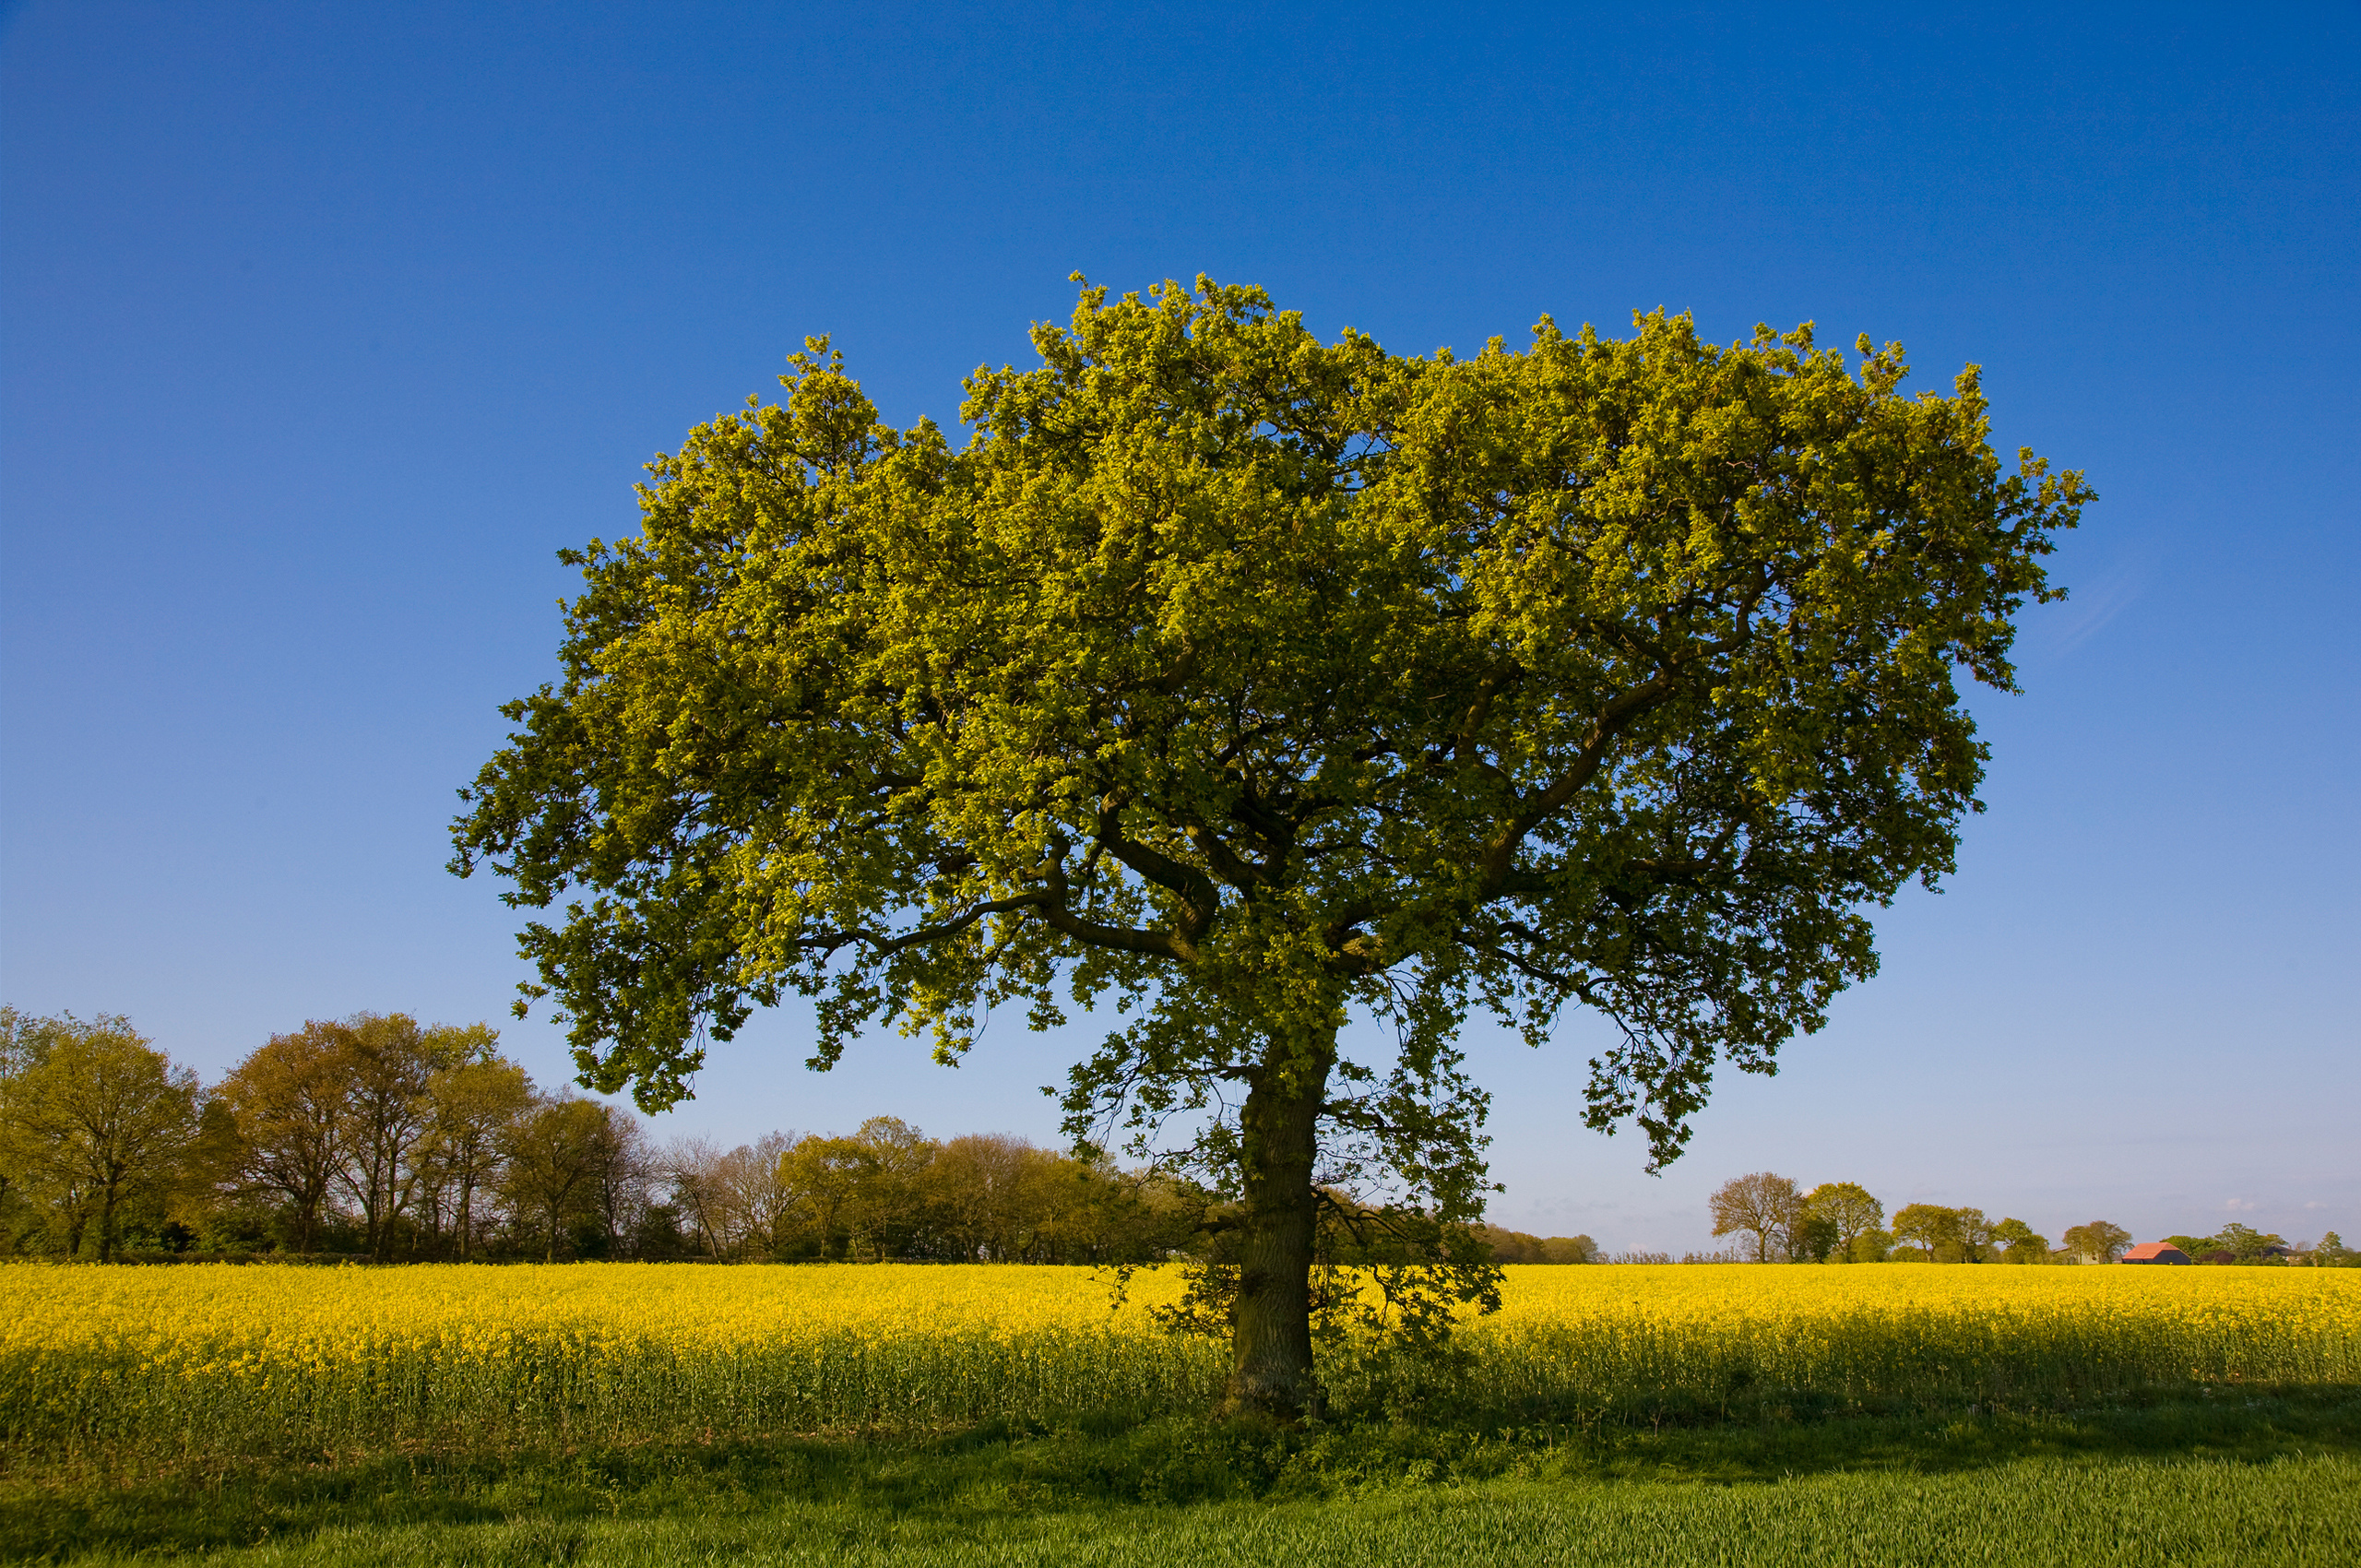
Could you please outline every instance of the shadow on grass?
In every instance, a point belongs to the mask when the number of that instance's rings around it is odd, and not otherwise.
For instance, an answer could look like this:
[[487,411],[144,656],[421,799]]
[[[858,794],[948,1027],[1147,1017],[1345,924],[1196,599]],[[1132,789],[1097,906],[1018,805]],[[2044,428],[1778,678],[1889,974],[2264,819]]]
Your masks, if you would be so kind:
[[592,1519],[728,1518],[824,1505],[833,1515],[957,1522],[1223,1500],[1323,1498],[1500,1478],[1598,1482],[1634,1480],[1742,1484],[1834,1471],[1956,1472],[2035,1458],[2099,1463],[2137,1457],[2262,1462],[2300,1454],[2361,1455],[2361,1387],[2225,1387],[2125,1395],[2068,1409],[1964,1408],[1837,1413],[1762,1397],[1747,1409],[1658,1410],[1482,1427],[1399,1422],[1254,1429],[1176,1418],[1051,1430],[986,1426],[925,1438],[801,1438],[554,1451],[384,1456],[342,1463],[111,1473],[61,1467],[15,1472],[0,1482],[0,1561],[67,1561],[85,1552],[171,1554],[309,1536],[324,1528],[540,1521],[559,1533]]

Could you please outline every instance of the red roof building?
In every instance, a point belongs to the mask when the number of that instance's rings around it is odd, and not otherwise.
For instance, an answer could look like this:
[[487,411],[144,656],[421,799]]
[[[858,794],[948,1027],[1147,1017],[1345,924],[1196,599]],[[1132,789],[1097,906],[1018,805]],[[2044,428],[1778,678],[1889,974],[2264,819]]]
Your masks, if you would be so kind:
[[2179,1249],[2165,1242],[2148,1242],[2133,1246],[2125,1253],[2120,1261],[2129,1264],[2190,1265],[2192,1260]]

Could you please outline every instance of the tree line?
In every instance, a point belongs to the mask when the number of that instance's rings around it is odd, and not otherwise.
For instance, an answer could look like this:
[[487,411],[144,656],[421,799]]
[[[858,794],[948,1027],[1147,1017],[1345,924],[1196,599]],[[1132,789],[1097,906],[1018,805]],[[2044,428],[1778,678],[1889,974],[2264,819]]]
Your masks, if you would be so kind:
[[[2068,1228],[2058,1246],[2017,1218],[1992,1218],[1980,1207],[1914,1203],[1887,1215],[1884,1206],[1860,1183],[1830,1181],[1806,1191],[1791,1178],[1767,1171],[1730,1179],[1708,1198],[1714,1236],[1746,1237],[1755,1262],[1869,1263],[1894,1262],[2047,1264],[2110,1264],[2119,1261],[2135,1239],[2128,1229],[2104,1219]],[[2318,1246],[2288,1247],[2282,1238],[2232,1223],[2216,1238],[2166,1237],[2197,1262],[2348,1265],[2361,1260],[2331,1231]]]
[[636,1117],[610,1104],[538,1087],[487,1026],[423,1025],[405,1014],[360,1014],[274,1036],[208,1087],[118,1016],[40,1018],[0,1008],[0,1245],[11,1253],[111,1259],[126,1251],[356,1254],[378,1261],[573,1259],[1144,1261],[1186,1242],[1202,1195],[999,1134],[932,1140],[895,1117],[873,1117],[850,1135],[775,1134],[732,1148],[691,1136],[658,1144]]
[[[360,1014],[274,1036],[208,1087],[118,1016],[40,1017],[0,1007],[0,1252],[108,1260],[134,1253],[338,1254],[387,1262],[533,1259],[1146,1262],[1198,1250],[1220,1202],[1202,1186],[987,1134],[934,1140],[895,1116],[872,1117],[850,1135],[773,1134],[730,1148],[694,1135],[658,1143],[628,1111],[565,1092],[543,1092],[484,1025],[423,1025],[405,1014]],[[1500,1262],[1588,1262],[1598,1254],[1589,1237],[1544,1238],[1483,1226],[1478,1239]]]

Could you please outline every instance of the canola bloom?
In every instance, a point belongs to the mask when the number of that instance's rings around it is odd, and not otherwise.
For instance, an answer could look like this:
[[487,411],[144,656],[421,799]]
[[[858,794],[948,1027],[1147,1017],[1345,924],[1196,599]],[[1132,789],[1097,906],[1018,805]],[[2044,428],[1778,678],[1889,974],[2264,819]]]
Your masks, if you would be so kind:
[[[1224,1348],[1158,1333],[1145,1310],[1179,1289],[1171,1271],[1143,1271],[1120,1312],[1091,1270],[1050,1267],[600,1265],[323,1269],[224,1265],[136,1269],[18,1265],[0,1267],[0,1444],[24,1458],[118,1449],[215,1455],[894,1428],[1203,1409],[1219,1388]],[[1510,1268],[1501,1313],[1468,1324],[1467,1400],[1505,1416],[1787,1395],[1826,1401],[2067,1396],[2165,1382],[2361,1382],[2361,1270],[1618,1265]],[[1340,1395],[1358,1377],[1347,1349],[1331,1362]]]
[[2145,1385],[2226,1382],[2316,1384],[2361,1382],[2361,1271],[2260,1268],[2035,1267],[1898,1265],[1861,1266],[1679,1265],[1512,1268],[1501,1312],[1473,1332],[1492,1399],[1543,1401],[1578,1388],[1605,1402],[1677,1395],[1705,1401],[1744,1393],[1788,1393],[1835,1401],[2070,1397]]

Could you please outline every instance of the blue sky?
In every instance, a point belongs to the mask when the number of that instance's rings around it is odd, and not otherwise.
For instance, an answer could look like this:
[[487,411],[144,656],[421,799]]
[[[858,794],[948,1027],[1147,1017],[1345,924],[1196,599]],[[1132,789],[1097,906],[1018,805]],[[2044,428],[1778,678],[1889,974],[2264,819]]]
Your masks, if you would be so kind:
[[[1927,387],[1980,362],[2003,451],[2023,443],[2088,473],[2102,497],[2056,563],[2074,598],[2027,617],[2022,695],[1975,699],[1996,761],[1947,893],[1907,896],[1880,921],[1886,967],[1771,1079],[1727,1082],[1683,1161],[1651,1180],[1638,1141],[1580,1129],[1584,1027],[1539,1055],[1478,1029],[1508,1224],[1672,1251],[1707,1244],[1703,1194],[1725,1176],[1764,1168],[2063,1226],[2103,1215],[2149,1236],[2242,1219],[2294,1236],[2361,1235],[2356,1002],[2355,529],[2361,15],[2351,6],[1813,10],[1508,7],[1171,8],[113,5],[12,6],[0,43],[0,997],[33,1010],[120,1011],[210,1075],[275,1031],[364,1008],[500,1020],[520,970],[494,884],[444,873],[453,793],[501,739],[496,705],[546,678],[568,578],[555,550],[632,529],[638,464],[773,379],[805,333],[832,332],[889,420],[952,419],[964,373],[1029,357],[1026,324],[1070,311],[1073,269],[1123,290],[1199,272],[1264,286],[1325,335],[1351,325],[1406,352],[1521,335],[1541,313],[1621,331],[1634,308],[1688,310],[1717,339],[1811,317],[1827,341],[1901,339]],[[931,1131],[1054,1132],[1048,1084],[1086,1042],[1002,1026],[955,1075],[888,1038],[825,1077],[801,1069],[810,1027],[790,1008],[721,1049],[670,1128],[737,1138],[898,1112]],[[567,1075],[556,1031],[537,1017],[504,1039],[549,1084]]]

